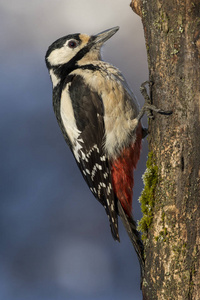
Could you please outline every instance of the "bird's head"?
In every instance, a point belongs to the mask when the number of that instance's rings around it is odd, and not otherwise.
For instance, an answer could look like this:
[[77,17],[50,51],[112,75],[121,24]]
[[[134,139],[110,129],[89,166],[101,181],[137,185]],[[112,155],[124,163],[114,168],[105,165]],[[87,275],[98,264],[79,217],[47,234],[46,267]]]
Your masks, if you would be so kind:
[[72,70],[75,65],[85,62],[100,59],[100,50],[102,45],[119,30],[119,27],[115,27],[104,31],[98,34],[90,36],[85,34],[73,34],[65,36],[57,40],[51,44],[47,51],[45,59],[47,66],[48,70],[60,68],[64,65]]

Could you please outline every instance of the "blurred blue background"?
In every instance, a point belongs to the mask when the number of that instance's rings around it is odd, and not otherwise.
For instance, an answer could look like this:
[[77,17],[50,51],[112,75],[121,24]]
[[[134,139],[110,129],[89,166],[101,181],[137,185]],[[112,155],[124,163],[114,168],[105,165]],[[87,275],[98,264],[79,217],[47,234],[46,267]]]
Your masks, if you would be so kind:
[[[120,228],[121,243],[114,242],[111,235],[108,220],[103,208],[94,198],[87,187],[62,136],[52,109],[52,87],[44,60],[46,50],[53,41],[66,34],[78,32],[95,34],[109,28],[119,25],[121,30],[108,41],[103,50],[103,58],[118,67],[122,71],[142,106],[143,100],[139,91],[140,84],[148,78],[146,53],[142,25],[139,17],[133,13],[129,5],[130,0],[54,0],[33,1],[17,0],[4,1],[0,0],[0,30],[1,48],[0,97],[1,101],[0,118],[1,144],[0,215],[0,300],[82,300],[141,299],[139,266],[135,252],[121,223]],[[141,216],[138,198],[143,187],[141,176],[144,172],[148,146],[144,140],[141,159],[135,174],[135,184],[133,206],[134,217],[138,220]]]

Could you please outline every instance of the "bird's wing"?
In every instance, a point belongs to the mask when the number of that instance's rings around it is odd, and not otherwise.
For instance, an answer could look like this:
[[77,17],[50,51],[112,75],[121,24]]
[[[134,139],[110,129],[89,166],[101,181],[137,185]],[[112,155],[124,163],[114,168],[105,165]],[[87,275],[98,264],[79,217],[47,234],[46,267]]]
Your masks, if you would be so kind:
[[111,171],[109,161],[104,150],[104,140],[105,136],[104,119],[104,110],[102,100],[100,96],[97,92],[91,90],[80,75],[74,75],[71,79],[71,81],[67,83],[67,91],[73,107],[74,119],[76,122],[77,132],[76,137],[72,143],[72,151],[82,174],[90,189],[94,195],[104,207],[109,218],[112,234],[115,240],[119,240],[118,229],[117,207],[116,200],[113,190],[112,185]]

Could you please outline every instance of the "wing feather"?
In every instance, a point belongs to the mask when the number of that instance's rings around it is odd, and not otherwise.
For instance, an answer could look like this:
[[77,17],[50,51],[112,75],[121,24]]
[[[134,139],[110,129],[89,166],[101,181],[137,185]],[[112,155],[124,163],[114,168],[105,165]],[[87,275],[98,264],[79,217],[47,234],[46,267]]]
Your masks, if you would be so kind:
[[97,92],[92,91],[80,75],[75,75],[72,79],[68,89],[73,108],[76,124],[79,134],[72,146],[72,151],[75,157],[80,170],[91,191],[94,195],[104,207],[109,218],[111,230],[114,239],[119,240],[118,230],[117,201],[113,190],[110,164],[108,159],[104,150],[105,126],[104,125],[104,109],[101,97],[99,96]]

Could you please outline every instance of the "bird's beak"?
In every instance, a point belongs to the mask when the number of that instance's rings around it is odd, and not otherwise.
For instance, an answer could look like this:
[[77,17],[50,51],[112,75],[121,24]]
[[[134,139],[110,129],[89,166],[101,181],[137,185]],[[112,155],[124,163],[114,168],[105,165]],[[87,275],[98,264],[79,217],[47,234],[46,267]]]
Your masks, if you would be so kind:
[[114,35],[119,29],[119,27],[117,26],[115,27],[114,27],[110,29],[104,31],[93,36],[94,40],[93,41],[94,44],[101,44],[101,45]]

